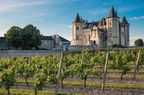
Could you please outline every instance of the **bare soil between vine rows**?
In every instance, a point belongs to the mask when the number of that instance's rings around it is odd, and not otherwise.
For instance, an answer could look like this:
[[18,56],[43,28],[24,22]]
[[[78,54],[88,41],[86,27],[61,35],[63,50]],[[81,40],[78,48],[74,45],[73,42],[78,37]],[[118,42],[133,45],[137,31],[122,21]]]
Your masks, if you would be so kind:
[[[83,95],[144,95],[144,90],[128,89],[117,89],[109,88],[105,88],[105,91],[103,91],[99,88],[92,87],[88,87],[84,88],[83,86],[64,86],[62,87],[63,88],[59,87],[59,92],[68,93],[75,94],[77,93]],[[23,90],[33,90],[33,85],[31,84],[29,84],[28,88],[25,83],[16,83],[16,85],[12,87],[12,89]],[[44,87],[44,91],[51,92],[53,91],[54,93],[55,89],[55,85],[47,85]]]

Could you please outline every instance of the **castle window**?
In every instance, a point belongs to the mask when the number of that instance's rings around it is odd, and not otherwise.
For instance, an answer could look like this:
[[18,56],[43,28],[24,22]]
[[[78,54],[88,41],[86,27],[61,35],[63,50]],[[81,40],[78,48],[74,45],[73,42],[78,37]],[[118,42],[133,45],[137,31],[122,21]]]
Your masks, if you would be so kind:
[[77,41],[79,38],[77,34],[76,37]]
[[106,25],[106,22],[104,22],[104,25]]
[[103,26],[103,22],[101,20],[101,26]]
[[109,22],[109,25],[111,25],[111,22]]
[[79,27],[76,27],[76,30],[79,30]]
[[93,41],[93,45],[96,45],[96,41]]

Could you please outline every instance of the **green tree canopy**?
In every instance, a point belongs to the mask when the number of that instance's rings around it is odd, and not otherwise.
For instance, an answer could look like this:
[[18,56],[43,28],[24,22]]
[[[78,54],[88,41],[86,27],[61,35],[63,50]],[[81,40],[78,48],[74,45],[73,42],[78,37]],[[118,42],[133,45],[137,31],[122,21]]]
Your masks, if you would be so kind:
[[142,39],[139,39],[135,40],[135,45],[138,46],[143,46],[143,44],[144,44]]
[[7,30],[6,37],[10,46],[17,48],[21,47],[21,33],[22,29],[20,27],[15,26],[11,27],[8,31]]
[[41,44],[40,36],[40,32],[37,28],[30,24],[31,25],[28,25],[23,28],[18,27],[14,26],[7,31],[6,36],[6,37],[8,41],[9,45],[17,49],[19,48],[22,49],[34,49],[32,48],[38,49],[38,46],[42,45]]

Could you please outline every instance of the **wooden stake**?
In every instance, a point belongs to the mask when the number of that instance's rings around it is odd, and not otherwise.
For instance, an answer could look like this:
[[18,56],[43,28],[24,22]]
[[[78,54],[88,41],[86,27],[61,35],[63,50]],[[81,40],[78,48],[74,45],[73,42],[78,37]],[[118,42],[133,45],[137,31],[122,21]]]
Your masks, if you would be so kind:
[[104,90],[106,78],[107,70],[108,61],[109,51],[107,51],[106,56],[105,64],[104,68],[103,77],[102,87],[101,90]]
[[141,53],[141,50],[139,50],[136,62],[135,69],[133,77],[133,80],[135,80],[137,71],[139,67],[139,61]]
[[64,53],[62,52],[61,51],[61,56],[59,66],[58,74],[56,87],[55,91],[55,95],[59,94],[58,93],[59,85],[61,78],[62,69],[62,65]]

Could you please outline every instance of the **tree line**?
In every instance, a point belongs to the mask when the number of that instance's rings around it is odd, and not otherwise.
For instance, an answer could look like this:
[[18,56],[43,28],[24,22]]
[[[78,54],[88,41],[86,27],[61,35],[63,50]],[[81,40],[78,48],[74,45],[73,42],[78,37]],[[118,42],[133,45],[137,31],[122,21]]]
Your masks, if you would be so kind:
[[41,44],[41,41],[40,36],[41,38],[40,30],[38,29],[34,26],[30,24],[31,25],[27,25],[23,28],[17,27],[19,26],[14,26],[10,28],[7,32],[5,36],[6,36],[6,41],[7,39],[8,46],[16,49],[21,49],[25,50],[32,49],[38,49]]

